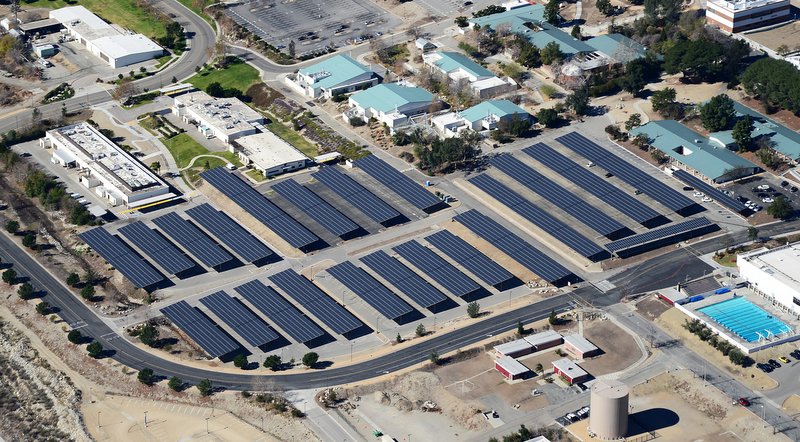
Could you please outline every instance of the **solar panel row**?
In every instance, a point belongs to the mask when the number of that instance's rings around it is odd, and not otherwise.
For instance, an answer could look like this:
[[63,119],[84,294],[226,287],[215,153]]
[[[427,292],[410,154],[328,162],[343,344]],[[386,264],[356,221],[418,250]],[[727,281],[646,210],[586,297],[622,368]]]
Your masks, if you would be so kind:
[[721,191],[698,178],[683,170],[675,170],[672,175],[676,178],[688,185],[704,193],[709,197],[713,199],[725,207],[737,213],[741,213],[748,209],[743,203],[736,199],[727,195]]
[[599,260],[607,257],[607,252],[598,245],[551,214],[535,205],[493,178],[485,174],[481,174],[469,180],[469,182],[514,211],[555,238],[574,250],[580,255],[593,260]]
[[379,250],[361,258],[361,261],[380,276],[399,290],[415,302],[424,308],[428,308],[447,300],[447,297],[416,273],[404,265],[396,259],[389,256],[386,252]]
[[280,295],[271,287],[265,285],[260,281],[254,280],[234,288],[235,291],[289,335],[293,339],[298,342],[305,343],[322,336],[326,333],[319,326],[306,316]]
[[584,190],[590,193],[621,212],[635,221],[644,224],[660,216],[660,214],[648,206],[620,190],[607,181],[574,162],[545,144],[540,143],[524,149],[522,151],[562,176],[569,181],[579,186]]
[[319,288],[306,278],[289,269],[273,275],[268,278],[280,289],[295,300],[302,306],[336,333],[344,334],[360,328],[364,325],[343,307],[335,302]]
[[223,168],[219,167],[200,173],[201,177],[252,216],[294,247],[302,249],[318,242],[319,238],[268,200],[249,185]]
[[514,275],[469,244],[467,242],[446,230],[443,230],[426,237],[426,240],[446,255],[471,272],[487,284],[493,286],[498,286],[505,282],[514,278]]
[[555,284],[573,276],[573,273],[542,252],[531,245],[492,219],[476,210],[472,209],[453,218],[480,237],[496,247],[500,250],[543,279]]
[[434,252],[421,244],[414,239],[393,248],[400,256],[423,272],[431,279],[439,284],[454,295],[458,297],[463,297],[479,290],[482,287]]
[[148,257],[168,272],[174,275],[189,269],[196,265],[181,251],[163,237],[148,227],[142,221],[137,221],[119,228],[119,232],[127,238],[132,243],[148,255]]
[[384,316],[390,319],[395,320],[412,312],[414,309],[366,272],[348,261],[346,261],[327,269],[328,273],[365,301],[376,310]]
[[164,279],[162,275],[146,261],[138,256],[124,241],[111,234],[100,226],[79,235],[81,239],[96,251],[107,261],[118,270],[137,287],[144,288],[160,282]]
[[321,182],[349,203],[368,216],[369,218],[378,223],[385,223],[402,215],[381,199],[356,182],[355,180],[343,173],[336,166],[322,167],[320,170],[312,174],[313,177]]
[[714,230],[719,227],[704,217],[700,217],[679,223],[669,225],[662,228],[656,229],[608,243],[606,246],[608,250],[614,253],[618,253],[641,245],[680,236],[680,240],[685,239],[685,234],[692,233],[698,235],[710,228]]
[[624,181],[675,212],[679,212],[695,205],[695,202],[688,198],[641,170],[581,135],[575,132],[571,132],[555,139],[560,143],[609,171]]
[[196,309],[192,307],[185,301],[179,301],[179,302],[163,308],[159,310],[174,324],[183,331],[203,349],[207,353],[211,356],[216,358],[230,353],[240,348],[240,345],[221,330],[217,325]]
[[275,254],[272,250],[248,232],[238,223],[225,214],[215,209],[207,202],[198,206],[186,210],[187,215],[215,236],[224,244],[248,262],[253,262],[268,258]]
[[231,297],[223,291],[219,291],[202,298],[199,301],[224,322],[236,333],[251,345],[256,347],[264,345],[278,339],[279,335],[272,330],[256,315],[237,300]]
[[626,227],[611,217],[559,185],[511,155],[500,155],[490,159],[490,164],[494,166],[532,191],[558,207],[590,228],[604,236],[610,236],[616,232],[626,229]]
[[359,229],[361,227],[351,220],[310,190],[301,185],[292,179],[288,179],[272,186],[275,191],[310,217],[336,236],[343,237]]
[[354,165],[362,169],[369,175],[419,209],[426,211],[438,206],[442,206],[442,201],[411,179],[376,156],[374,155],[369,155],[354,161]]
[[230,254],[219,246],[204,233],[194,225],[181,217],[176,212],[171,212],[153,219],[153,223],[173,239],[184,248],[206,265],[210,267],[215,267],[228,262],[234,259]]

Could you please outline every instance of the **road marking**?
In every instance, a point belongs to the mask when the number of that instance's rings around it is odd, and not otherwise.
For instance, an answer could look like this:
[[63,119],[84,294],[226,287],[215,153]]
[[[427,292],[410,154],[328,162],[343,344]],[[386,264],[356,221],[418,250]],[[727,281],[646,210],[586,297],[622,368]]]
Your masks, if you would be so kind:
[[84,321],[81,321],[83,320],[68,324],[69,327],[73,330],[79,329],[85,327],[89,325]]
[[101,335],[101,339],[103,339],[109,342],[121,338],[121,336],[114,332],[110,332],[103,335]]

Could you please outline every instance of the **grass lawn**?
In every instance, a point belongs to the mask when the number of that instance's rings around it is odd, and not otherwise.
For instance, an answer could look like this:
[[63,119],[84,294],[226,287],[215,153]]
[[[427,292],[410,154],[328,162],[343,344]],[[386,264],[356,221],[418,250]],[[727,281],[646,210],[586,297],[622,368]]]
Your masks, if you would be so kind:
[[173,59],[173,57],[170,53],[170,55],[166,55],[159,58],[157,58],[157,63],[155,67],[155,69],[159,69],[160,68],[169,62]]
[[211,67],[202,70],[187,81],[199,89],[204,90],[210,83],[219,82],[224,89],[235,88],[245,94],[249,87],[260,80],[259,72],[253,67],[240,60],[231,63],[224,69],[215,69]]
[[737,257],[737,253],[732,253],[730,254],[726,253],[721,256],[715,255],[713,257],[714,261],[715,261],[721,265],[727,267],[736,267]]
[[182,133],[170,139],[161,139],[173,157],[179,168],[183,168],[189,165],[192,159],[199,155],[209,154],[224,157],[227,161],[212,157],[200,158],[193,164],[197,167],[204,167],[206,160],[209,164],[209,168],[223,166],[230,162],[240,168],[242,165],[237,155],[228,151],[222,152],[212,152],[208,150],[186,133]]
[[319,155],[317,147],[291,128],[281,123],[275,118],[270,118],[271,123],[267,124],[267,128],[281,138],[311,158]]
[[257,182],[261,182],[266,180],[263,174],[259,171],[255,169],[251,169],[247,171],[246,170],[245,174],[252,179]]
[[[135,0],[81,0],[79,4],[105,19],[111,22],[145,35],[151,38],[162,37],[166,35],[165,26],[160,21],[137,8]],[[78,4],[74,1],[68,2],[64,0],[37,0],[23,3],[30,8],[45,8],[54,9]]]
[[[216,24],[208,15],[204,13],[202,9],[195,6],[196,1],[192,0],[177,0],[182,4],[195,13],[204,19],[216,30]],[[215,3],[215,0],[203,0],[204,7],[214,3]]]

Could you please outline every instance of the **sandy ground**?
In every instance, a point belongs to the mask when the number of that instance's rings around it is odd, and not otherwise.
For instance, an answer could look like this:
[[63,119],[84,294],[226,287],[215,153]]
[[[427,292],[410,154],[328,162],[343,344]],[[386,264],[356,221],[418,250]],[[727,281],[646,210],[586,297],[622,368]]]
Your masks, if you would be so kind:
[[792,51],[796,51],[800,49],[800,22],[792,22],[779,27],[774,28],[764,31],[746,34],[748,38],[775,51],[780,45],[786,45]]
[[642,353],[633,337],[610,320],[597,320],[589,321],[585,326],[584,337],[606,353],[597,357],[585,360],[579,365],[586,371],[596,377],[623,370],[630,366],[642,357]]

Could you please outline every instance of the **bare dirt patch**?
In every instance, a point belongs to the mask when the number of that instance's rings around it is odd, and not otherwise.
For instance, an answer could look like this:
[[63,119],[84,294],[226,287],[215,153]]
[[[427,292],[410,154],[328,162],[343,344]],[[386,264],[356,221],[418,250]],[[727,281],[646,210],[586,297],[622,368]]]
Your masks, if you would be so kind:
[[594,320],[585,325],[583,336],[605,352],[600,356],[585,360],[579,365],[595,377],[624,370],[642,357],[642,352],[632,336],[613,322],[609,320]]
[[774,51],[780,46],[785,45],[792,51],[800,49],[800,23],[796,22],[792,22],[784,25],[767,30],[747,34],[747,38],[756,42]]
[[637,303],[636,307],[638,311],[650,320],[653,320],[671,308],[667,303],[656,296],[652,296]]

